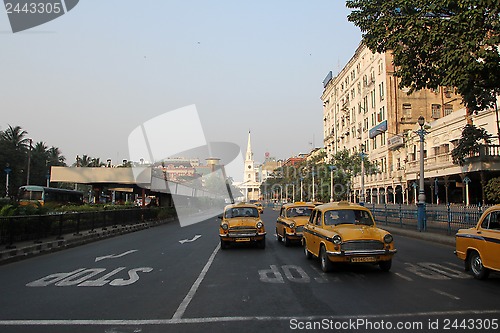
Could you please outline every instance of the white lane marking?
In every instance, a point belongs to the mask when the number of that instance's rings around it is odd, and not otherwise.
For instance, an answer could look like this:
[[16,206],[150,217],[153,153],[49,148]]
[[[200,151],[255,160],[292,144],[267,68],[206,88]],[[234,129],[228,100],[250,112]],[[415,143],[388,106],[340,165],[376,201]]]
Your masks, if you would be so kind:
[[462,270],[464,270],[464,265],[459,265],[455,263],[447,262],[445,263],[447,264],[454,267],[458,268]]
[[219,243],[209,258],[208,261],[202,270],[196,281],[194,283],[182,302],[174,314],[172,319],[181,319],[189,304],[193,298],[210,267],[216,255],[220,248],[220,243]]
[[455,300],[460,300],[460,298],[451,294],[445,292],[437,289],[431,289],[431,291],[435,292],[443,296],[445,296]]
[[130,250],[121,254],[115,255],[115,254],[98,257],[96,257],[95,262],[97,262],[106,259],[112,259],[119,258],[124,256],[138,251],[139,250]]
[[183,244],[189,242],[193,242],[197,240],[197,239],[201,237],[201,235],[195,235],[192,239],[188,239],[180,240],[179,243]]
[[395,273],[395,275],[397,275],[399,277],[408,281],[413,281],[413,279],[411,279],[411,278],[399,273]]
[[384,314],[363,314],[330,316],[277,316],[279,317],[265,316],[215,317],[194,318],[174,319],[126,320],[0,320],[0,326],[22,326],[26,325],[35,326],[106,326],[114,325],[116,326],[137,325],[156,325],[189,324],[223,322],[252,321],[288,321],[292,319],[296,319],[300,321],[330,319],[335,321],[362,318],[370,319],[375,318],[405,318],[418,317],[441,316],[460,316],[483,315],[500,314],[500,310],[460,310],[458,311],[440,311],[426,312],[406,313]]

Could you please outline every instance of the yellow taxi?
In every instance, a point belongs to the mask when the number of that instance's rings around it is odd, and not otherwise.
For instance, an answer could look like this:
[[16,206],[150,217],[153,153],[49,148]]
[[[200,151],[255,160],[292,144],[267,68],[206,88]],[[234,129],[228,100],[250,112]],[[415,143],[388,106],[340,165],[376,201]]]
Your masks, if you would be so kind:
[[302,238],[304,226],[307,222],[315,205],[311,203],[299,202],[284,204],[281,208],[276,223],[276,236],[278,241],[283,242],[285,246],[289,246],[293,242],[300,242]]
[[265,239],[266,233],[264,225],[260,217],[259,211],[256,205],[247,203],[239,203],[237,204],[227,205],[224,209],[223,215],[219,216],[221,220],[219,228],[219,232],[221,245],[221,249],[226,249],[230,244],[243,242],[256,244],[263,249],[265,248]]
[[308,222],[304,227],[302,242],[306,258],[319,257],[322,269],[325,273],[334,269],[334,263],[369,263],[378,264],[383,271],[389,271],[392,264],[392,259],[396,251],[392,235],[388,232],[377,227],[369,209],[359,205],[343,201],[328,203],[315,207]]
[[476,279],[486,279],[491,271],[500,271],[500,204],[489,208],[483,213],[475,227],[467,229],[459,229],[456,235],[456,246],[455,255],[465,262],[465,270],[470,271]]

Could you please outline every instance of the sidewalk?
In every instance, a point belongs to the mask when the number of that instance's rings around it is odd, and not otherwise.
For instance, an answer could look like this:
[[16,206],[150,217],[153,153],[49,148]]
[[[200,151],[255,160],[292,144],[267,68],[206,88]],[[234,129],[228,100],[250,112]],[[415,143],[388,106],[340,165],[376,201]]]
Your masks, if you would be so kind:
[[111,227],[103,228],[99,228],[92,231],[88,230],[84,231],[79,234],[65,234],[61,237],[53,236],[47,237],[36,242],[30,241],[14,242],[11,247],[3,243],[0,248],[0,265],[21,260],[43,254],[58,251],[65,249],[124,234],[145,229],[167,223],[177,220],[174,218],[169,218],[161,221],[153,221],[134,224],[118,225]]
[[386,230],[395,235],[399,235],[433,242],[438,243],[449,246],[455,247],[455,235],[448,235],[429,231],[421,232],[417,230],[410,229],[397,227],[393,226],[385,225],[381,223],[377,223],[377,227]]

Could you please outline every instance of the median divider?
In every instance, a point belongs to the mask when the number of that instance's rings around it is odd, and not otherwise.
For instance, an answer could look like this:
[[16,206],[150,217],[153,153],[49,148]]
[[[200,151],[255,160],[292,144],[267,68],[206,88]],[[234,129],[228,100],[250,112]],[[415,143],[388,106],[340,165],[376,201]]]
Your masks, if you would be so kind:
[[34,242],[25,242],[15,243],[13,248],[4,249],[0,250],[0,265],[25,259],[39,255],[57,251],[86,244],[108,238],[146,229],[178,220],[174,217],[170,217],[162,220],[157,220],[133,224],[117,225],[112,228],[103,228],[103,230],[92,230],[76,234],[66,234],[62,235],[61,239],[48,238]]

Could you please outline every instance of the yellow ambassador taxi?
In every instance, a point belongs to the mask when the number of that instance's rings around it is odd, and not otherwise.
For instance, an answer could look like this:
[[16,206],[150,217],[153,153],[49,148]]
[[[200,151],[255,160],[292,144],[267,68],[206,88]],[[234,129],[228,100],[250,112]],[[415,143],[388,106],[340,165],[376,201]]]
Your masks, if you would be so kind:
[[472,275],[477,279],[483,279],[487,278],[491,270],[500,271],[500,204],[489,208],[483,213],[475,227],[467,229],[459,229],[456,235],[456,248],[455,252],[456,256],[465,262],[465,271],[471,271]]
[[284,245],[288,247],[293,242],[300,242],[302,239],[304,226],[307,222],[312,211],[315,207],[315,205],[311,203],[299,202],[284,204],[281,208],[276,223],[276,236],[278,241],[284,243]]
[[264,225],[260,217],[259,211],[256,205],[245,203],[239,203],[237,204],[227,205],[224,209],[223,215],[219,216],[221,220],[219,228],[219,232],[221,245],[221,249],[226,249],[230,244],[244,242],[257,244],[260,248],[265,249],[265,239],[266,233]]
[[378,264],[383,271],[390,271],[393,255],[398,251],[395,249],[392,235],[388,232],[376,227],[373,216],[368,208],[359,205],[343,201],[329,203],[318,206],[314,209],[308,222],[304,227],[303,237],[302,241],[306,258],[310,259],[315,256],[320,258],[321,267],[324,272],[331,271],[334,267],[334,263],[342,262],[349,263],[369,263]]

